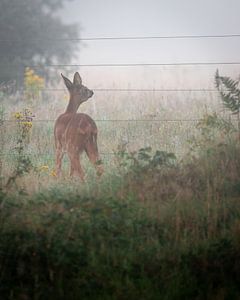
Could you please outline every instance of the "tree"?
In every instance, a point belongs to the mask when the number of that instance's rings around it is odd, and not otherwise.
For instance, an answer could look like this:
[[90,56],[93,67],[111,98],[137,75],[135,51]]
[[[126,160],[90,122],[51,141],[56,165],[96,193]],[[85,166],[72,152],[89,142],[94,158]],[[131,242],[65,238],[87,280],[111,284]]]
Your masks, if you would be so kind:
[[[41,65],[55,63],[59,62],[64,63],[68,62],[73,57],[75,52],[78,48],[76,44],[63,39],[76,38],[78,35],[78,28],[75,24],[69,25],[63,24],[61,20],[56,14],[67,0],[0,0],[0,7],[0,83],[11,80],[15,80],[19,82],[23,82],[24,66],[33,65]],[[43,68],[41,71],[43,75]]]

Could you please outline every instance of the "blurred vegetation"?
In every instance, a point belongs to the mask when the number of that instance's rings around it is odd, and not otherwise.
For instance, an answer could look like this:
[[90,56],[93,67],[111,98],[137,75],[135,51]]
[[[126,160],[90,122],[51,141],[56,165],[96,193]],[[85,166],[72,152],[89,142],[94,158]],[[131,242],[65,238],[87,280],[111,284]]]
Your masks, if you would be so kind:
[[[105,168],[106,172],[99,183],[91,174],[85,185],[77,179],[64,178],[56,180],[54,172],[48,164],[43,164],[38,168],[28,168],[28,164],[21,164],[24,168],[14,179],[14,189],[7,188],[8,173],[3,173],[0,194],[0,298],[6,300],[47,299],[51,300],[74,299],[130,299],[223,300],[238,300],[240,293],[240,280],[238,275],[240,266],[240,150],[238,119],[231,118],[227,119],[216,113],[205,113],[192,130],[192,134],[188,139],[188,150],[180,157],[171,152],[146,147],[133,151],[128,151],[126,142],[118,146],[118,154],[114,157],[115,167],[109,164]],[[32,117],[29,111],[19,111],[14,115],[16,142],[21,138],[23,143],[19,158],[24,157],[31,146],[32,136],[35,124],[32,118],[30,127],[28,117]],[[18,160],[7,158],[7,163],[13,162],[13,171],[21,170]],[[2,110],[0,124],[4,122],[4,108]],[[44,144],[46,138],[43,133],[40,143]]]
[[224,106],[228,109],[234,114],[239,114],[240,110],[240,95],[239,80],[233,80],[232,78],[225,76],[221,76],[219,75],[219,71],[217,69],[215,76],[215,84],[219,92]]
[[24,78],[24,90],[26,102],[33,104],[39,97],[39,95],[41,91],[44,87],[45,85],[44,78],[38,75],[37,75],[35,71],[28,67],[25,69]]
[[32,123],[34,116],[30,109],[25,109],[21,112],[17,112],[14,114],[14,118],[17,125],[17,135],[16,146],[12,149],[12,153],[15,153],[15,167],[12,175],[8,179],[6,184],[6,188],[9,189],[15,185],[17,178],[24,176],[24,174],[29,173],[34,167],[30,157],[27,152],[27,147],[30,142],[31,131],[32,127]]
[[6,0],[1,0],[0,5],[0,39],[1,43],[0,52],[0,63],[1,67],[0,82],[6,82],[15,80],[19,84],[23,84],[24,70],[24,66],[28,66],[37,64],[41,65],[59,62],[67,62],[74,56],[75,52],[78,48],[75,44],[61,41],[61,39],[72,38],[77,38],[79,34],[77,25],[65,25],[57,15],[57,12],[62,8],[63,4],[70,0],[34,0],[36,1],[26,0],[22,1],[14,0],[10,1]]
[[221,140],[217,139],[219,129],[214,138],[208,139],[204,145],[202,139],[206,138],[205,129],[216,131],[208,121],[198,125],[200,131],[204,130],[204,138],[200,132],[201,146],[195,141],[189,154],[182,161],[176,160],[173,154],[159,151],[153,152],[149,148],[125,155],[119,154],[119,172],[110,175],[100,183],[93,181],[85,188],[74,190],[74,182],[64,181],[54,187],[31,194],[1,192],[0,209],[0,264],[1,276],[0,295],[5,299],[160,299],[239,299],[240,285],[238,273],[240,265],[240,180],[240,147],[234,134],[225,133]]
[[215,84],[220,94],[224,107],[228,109],[233,115],[237,115],[238,123],[239,141],[240,139],[240,93],[239,80],[235,80],[229,77],[225,76],[221,76],[219,75],[219,71],[217,69],[215,76]]

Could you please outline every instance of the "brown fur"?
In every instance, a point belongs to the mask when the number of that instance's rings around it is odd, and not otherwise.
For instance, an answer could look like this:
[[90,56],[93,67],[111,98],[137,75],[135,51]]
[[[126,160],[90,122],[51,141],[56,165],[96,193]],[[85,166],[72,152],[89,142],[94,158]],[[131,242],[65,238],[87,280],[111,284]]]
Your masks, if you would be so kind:
[[96,167],[98,175],[101,175],[103,171],[102,167],[99,163],[99,156],[97,144],[97,127],[93,119],[86,114],[76,112],[80,104],[89,99],[94,93],[83,85],[79,74],[75,72],[73,83],[68,79],[62,75],[70,94],[70,99],[66,111],[57,118],[54,129],[56,156],[56,169],[58,177],[61,173],[61,164],[64,153],[67,152],[71,163],[70,174],[71,176],[76,175],[80,176],[81,179],[84,180],[84,173],[81,166],[79,157],[81,153],[85,151],[89,159],[93,164]]

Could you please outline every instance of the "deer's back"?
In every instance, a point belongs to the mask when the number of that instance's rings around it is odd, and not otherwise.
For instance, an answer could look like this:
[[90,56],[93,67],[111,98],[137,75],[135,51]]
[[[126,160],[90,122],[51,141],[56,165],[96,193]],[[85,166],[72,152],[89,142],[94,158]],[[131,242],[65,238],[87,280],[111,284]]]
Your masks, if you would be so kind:
[[66,146],[70,144],[78,145],[79,148],[85,141],[92,135],[97,135],[97,127],[94,121],[91,117],[86,114],[82,113],[75,113],[73,114],[65,113],[60,115],[56,121],[54,130],[55,136],[55,142],[61,142],[62,146]]
[[91,133],[96,134],[97,132],[97,127],[94,121],[91,117],[86,114],[80,113],[78,113],[73,115],[68,124],[66,130],[67,131],[66,134],[70,134],[71,133],[76,132],[76,134],[89,134]]

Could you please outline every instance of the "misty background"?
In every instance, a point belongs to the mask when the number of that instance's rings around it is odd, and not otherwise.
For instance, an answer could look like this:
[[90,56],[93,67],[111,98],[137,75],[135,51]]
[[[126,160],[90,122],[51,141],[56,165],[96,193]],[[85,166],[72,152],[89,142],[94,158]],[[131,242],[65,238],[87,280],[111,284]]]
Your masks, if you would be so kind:
[[76,71],[80,71],[85,81],[94,87],[145,88],[207,88],[212,87],[214,73],[218,67],[220,72],[229,75],[238,76],[239,65],[166,66],[108,67],[76,67],[70,68],[64,67],[60,69],[45,66],[51,64],[113,64],[158,63],[162,64],[216,62],[239,62],[240,37],[210,38],[185,38],[117,40],[85,40],[81,41],[71,40],[80,38],[125,37],[166,37],[216,35],[238,34],[240,25],[238,13],[240,8],[240,2],[236,0],[185,1],[130,0],[117,1],[105,0],[100,1],[92,0],[87,1],[75,0],[31,0],[13,1],[2,0],[0,4],[0,54],[1,72],[0,81],[5,82],[12,79],[22,82],[24,67],[35,65],[39,66],[36,71],[45,76],[48,81],[55,79],[59,76],[59,72],[71,73]]
[[[240,20],[238,14],[240,7],[240,2],[236,0],[224,1],[210,0],[196,1],[186,0],[182,1],[134,0],[113,1],[109,0],[97,1],[92,0],[84,2],[75,0],[75,1],[66,2],[60,14],[66,24],[77,23],[81,29],[80,34],[81,38],[152,36],[177,36],[238,34],[240,26]],[[240,37],[230,38],[159,39],[147,40],[113,40],[85,41],[73,62],[84,64],[165,63],[206,62],[239,62],[240,44]],[[222,74],[238,76],[239,65],[232,66],[214,65],[206,65],[204,66],[183,66],[127,67],[82,68],[81,72],[91,85],[109,87],[115,84],[120,87],[153,88],[208,88],[213,87],[213,77],[217,67]]]
[[[221,101],[214,85],[214,74],[218,68],[221,76],[239,77],[240,36],[196,38],[200,36],[238,35],[240,26],[239,12],[240,2],[236,0],[224,1],[211,0],[195,1],[185,0],[180,2],[176,0],[168,1],[147,0],[117,1],[104,0],[100,1],[92,0],[85,1],[73,0],[15,0],[11,1],[4,0],[0,1],[0,66],[1,64],[0,81],[1,85],[12,81],[16,83],[16,92],[24,90],[24,75],[27,67],[33,68],[34,72],[44,79],[44,87],[38,99],[33,99],[32,105],[38,119],[55,120],[58,115],[64,111],[68,100],[68,94],[60,76],[61,72],[72,79],[74,72],[79,71],[85,85],[94,90],[94,97],[82,105],[80,110],[89,114],[96,120],[117,120],[111,126],[113,132],[120,127],[118,120],[145,119],[170,119],[201,118],[203,113],[214,111],[222,113]],[[10,115],[24,104],[24,95],[19,95],[10,101],[0,96],[1,102],[5,101]],[[105,64],[164,64],[156,66],[97,66]],[[170,37],[155,39],[110,39],[123,37]],[[166,131],[159,122],[155,131],[159,135],[159,129]],[[184,63],[196,63],[199,65],[180,65]],[[179,138],[176,132],[171,134],[175,139]],[[146,131],[146,138],[153,136]],[[198,63],[217,63],[211,65]],[[220,64],[229,62],[237,64]]]

